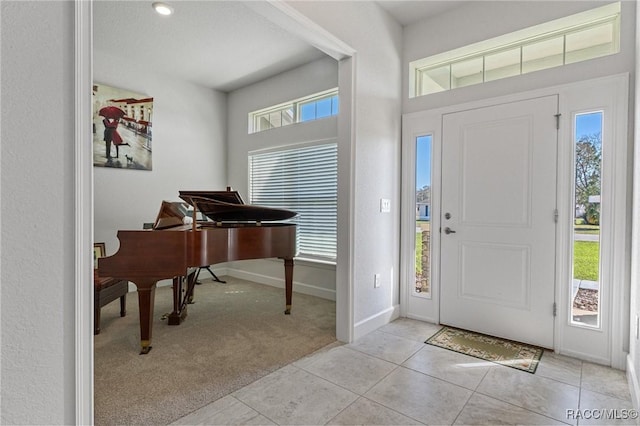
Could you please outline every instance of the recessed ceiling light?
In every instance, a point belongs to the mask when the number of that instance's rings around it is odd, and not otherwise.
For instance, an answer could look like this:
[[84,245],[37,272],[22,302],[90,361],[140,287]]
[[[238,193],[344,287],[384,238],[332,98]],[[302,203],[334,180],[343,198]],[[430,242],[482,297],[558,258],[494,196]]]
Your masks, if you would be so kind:
[[172,14],[174,10],[171,6],[165,3],[159,2],[153,2],[152,6],[157,13],[161,15],[167,16]]

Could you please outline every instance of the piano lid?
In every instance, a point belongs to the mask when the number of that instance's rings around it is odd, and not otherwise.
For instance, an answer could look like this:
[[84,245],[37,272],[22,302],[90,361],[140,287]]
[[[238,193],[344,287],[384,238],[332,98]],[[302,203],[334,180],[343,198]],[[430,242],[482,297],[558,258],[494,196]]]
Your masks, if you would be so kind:
[[179,191],[179,195],[182,199],[191,204],[189,200],[192,197],[198,197],[203,198],[214,201],[218,201],[226,203],[235,204],[245,204],[242,198],[238,192],[228,187],[226,191]]
[[257,222],[266,221],[277,221],[289,219],[296,216],[297,213],[289,210],[272,208],[245,204],[238,192],[227,188],[227,191],[180,191],[180,197],[207,217],[213,221],[217,222],[242,221],[253,221]]

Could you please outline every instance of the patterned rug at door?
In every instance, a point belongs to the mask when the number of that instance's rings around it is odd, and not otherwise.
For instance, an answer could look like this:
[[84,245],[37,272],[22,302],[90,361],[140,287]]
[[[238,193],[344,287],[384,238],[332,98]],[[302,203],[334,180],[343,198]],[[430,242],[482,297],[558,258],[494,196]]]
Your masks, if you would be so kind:
[[534,374],[536,370],[543,352],[542,348],[468,331],[445,326],[425,342],[425,343],[510,367],[525,371]]

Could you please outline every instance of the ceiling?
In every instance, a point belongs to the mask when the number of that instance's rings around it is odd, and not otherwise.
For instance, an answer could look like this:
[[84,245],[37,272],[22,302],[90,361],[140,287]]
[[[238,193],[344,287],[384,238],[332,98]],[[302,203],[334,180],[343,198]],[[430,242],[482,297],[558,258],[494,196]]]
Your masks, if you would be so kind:
[[[170,1],[176,13],[168,17],[157,15],[151,7],[152,1],[109,1],[99,0],[94,2],[94,51],[125,61],[130,60],[147,64],[149,69],[160,70],[165,74],[218,90],[228,92],[326,56],[322,52],[273,23],[255,11],[249,3],[238,1]],[[465,3],[457,0],[441,1],[426,0],[422,1],[386,0],[377,2],[403,26],[429,16],[438,14]]]
[[380,0],[376,2],[382,7],[397,21],[403,26],[411,24],[426,18],[436,16],[443,13],[466,4],[474,0],[384,0]]

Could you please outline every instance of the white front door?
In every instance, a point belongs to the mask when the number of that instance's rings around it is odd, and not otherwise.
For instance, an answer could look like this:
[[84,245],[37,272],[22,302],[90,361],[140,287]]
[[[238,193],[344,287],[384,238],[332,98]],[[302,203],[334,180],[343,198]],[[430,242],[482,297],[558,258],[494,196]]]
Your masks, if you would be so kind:
[[441,239],[441,280],[440,323],[549,348],[554,346],[555,248],[556,228],[557,132],[556,117],[558,106],[558,96],[547,96],[538,98],[452,113],[443,115]]

